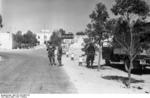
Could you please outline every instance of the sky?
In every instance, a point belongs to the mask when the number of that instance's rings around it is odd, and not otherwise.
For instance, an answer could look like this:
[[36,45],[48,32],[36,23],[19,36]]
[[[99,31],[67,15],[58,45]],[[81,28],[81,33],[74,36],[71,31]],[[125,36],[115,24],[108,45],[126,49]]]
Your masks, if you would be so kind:
[[105,4],[107,8],[110,15],[111,16],[113,16],[110,10],[110,9],[112,6],[114,0],[0,0],[1,9],[0,10],[1,13],[3,18],[3,24],[4,26],[3,31],[5,32],[9,31],[14,33],[19,30],[25,32],[28,30],[30,30],[34,32],[39,32],[43,29],[49,29],[50,31],[51,32],[60,28],[62,28],[68,32],[72,32],[74,33],[79,31],[83,31],[86,27],[86,25],[90,22],[89,15],[91,14],[95,7],[98,2],[101,2]]

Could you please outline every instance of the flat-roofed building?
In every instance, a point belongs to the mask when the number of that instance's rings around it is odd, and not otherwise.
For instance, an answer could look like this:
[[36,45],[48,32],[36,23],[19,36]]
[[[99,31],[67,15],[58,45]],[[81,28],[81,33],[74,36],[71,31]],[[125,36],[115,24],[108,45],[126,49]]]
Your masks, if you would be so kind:
[[0,49],[13,49],[13,37],[12,33],[0,33]]
[[37,40],[38,40],[40,45],[44,44],[45,42],[49,40],[51,35],[53,34],[49,32],[51,31],[47,30],[41,30],[41,32],[37,33],[36,34]]

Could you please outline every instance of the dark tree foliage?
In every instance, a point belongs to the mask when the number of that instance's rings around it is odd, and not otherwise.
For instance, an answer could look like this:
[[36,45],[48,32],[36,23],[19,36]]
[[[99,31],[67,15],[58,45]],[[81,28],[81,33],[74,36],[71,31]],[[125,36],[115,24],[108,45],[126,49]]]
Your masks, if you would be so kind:
[[17,43],[16,49],[17,47],[22,48],[26,48],[36,46],[36,45],[38,42],[36,38],[36,36],[32,31],[28,30],[27,33],[23,34],[22,35],[22,31],[18,31],[17,33],[13,35],[13,40],[14,38],[15,43]]
[[51,37],[50,38],[50,42],[51,42],[56,46],[60,45],[61,41],[61,39],[58,34],[58,32],[54,31]]
[[[128,76],[129,80],[127,84],[128,84],[128,87],[130,87],[131,75],[131,71],[133,67],[133,62],[136,57],[141,51],[143,49],[147,47],[147,44],[144,42],[148,41],[149,38],[147,37],[146,36],[148,32],[146,32],[146,25],[147,25],[149,29],[150,25],[148,26],[145,20],[148,15],[150,10],[148,5],[147,4],[144,0],[116,0],[115,5],[114,4],[112,9],[111,9],[114,14],[119,16],[119,17],[116,21],[116,26],[114,32],[114,41],[118,43],[122,49],[123,47],[128,56],[129,62],[128,72]],[[128,63],[127,64],[128,66]]]
[[56,45],[54,46],[59,46],[62,42],[62,35],[66,34],[66,31],[62,29],[57,30],[59,31],[53,31],[53,33],[50,38],[50,42],[52,42],[52,44]]
[[22,43],[34,45],[38,42],[37,41],[36,36],[32,31],[28,30],[27,33],[26,32],[23,36],[24,42]]
[[[98,41],[98,44],[102,39],[102,35],[104,31],[105,33],[106,27],[105,29],[106,22],[109,17],[106,7],[103,3],[98,3],[96,6],[95,10],[91,13],[89,17],[90,17],[91,21],[91,23],[87,25],[87,27],[89,31],[89,35],[93,37],[94,37],[95,41]],[[91,33],[93,34],[90,34]]]
[[112,9],[111,9],[114,14],[117,15],[124,15],[125,13],[125,12],[137,14],[142,16],[147,14],[148,13],[149,13],[150,8],[149,10],[149,5],[147,5],[147,3],[143,0],[115,0],[116,2],[115,7],[114,5]]
[[22,43],[23,41],[22,31],[17,31],[17,33],[13,35],[14,42],[15,41],[18,43]]
[[66,32],[66,31],[61,28],[61,30],[60,28],[58,32],[62,35],[67,33]]
[[84,33],[86,32],[79,31],[81,32],[77,32],[76,35],[81,35],[81,36],[86,34]]

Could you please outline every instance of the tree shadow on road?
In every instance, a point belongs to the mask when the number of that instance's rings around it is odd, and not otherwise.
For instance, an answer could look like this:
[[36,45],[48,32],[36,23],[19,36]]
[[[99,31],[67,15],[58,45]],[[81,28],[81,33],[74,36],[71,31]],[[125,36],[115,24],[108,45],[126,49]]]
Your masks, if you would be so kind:
[[[115,81],[120,82],[127,86],[128,78],[128,77],[119,76],[115,76],[109,75],[111,76],[103,76],[102,78],[107,80],[111,80]],[[133,84],[140,83],[144,83],[144,80],[139,80],[132,78],[131,79],[131,83],[135,83]]]
[[[146,68],[142,69],[144,70],[136,69],[132,70],[132,74],[139,75],[150,74],[150,69]],[[127,73],[125,70],[124,65],[122,64],[113,64],[109,65],[103,65],[105,66],[109,66],[116,69],[123,71]]]
[[[103,65],[101,65],[100,68],[101,70],[105,70],[112,69],[110,67]],[[94,66],[90,66],[89,68],[94,69],[98,69],[98,65],[92,65]]]
[[[121,82],[128,81],[128,77],[118,76],[113,76],[109,75],[111,76],[103,76],[102,78],[109,80],[112,80]],[[144,83],[144,80],[139,80],[132,78],[131,79],[131,83]]]
[[[119,70],[127,73],[127,71],[125,71],[125,69],[124,64],[111,64],[109,65],[101,65],[101,70],[109,70],[118,69]],[[150,68],[146,67],[144,69],[140,70],[141,69],[136,69],[132,70],[132,74],[139,75],[143,75],[150,74]],[[95,64],[95,65],[89,67],[89,68],[94,69],[98,69],[98,65]],[[84,66],[86,66],[85,64]]]

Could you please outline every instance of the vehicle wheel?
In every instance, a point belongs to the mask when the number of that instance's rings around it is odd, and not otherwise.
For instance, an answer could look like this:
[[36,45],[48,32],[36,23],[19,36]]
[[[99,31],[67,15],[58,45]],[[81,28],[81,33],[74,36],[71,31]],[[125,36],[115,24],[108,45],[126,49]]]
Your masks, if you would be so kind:
[[109,60],[105,60],[105,63],[108,67],[110,65],[110,61]]
[[134,68],[135,66],[135,70],[138,74],[142,74],[143,68],[143,66],[138,62],[136,62]]
[[142,64],[141,66],[139,61],[135,61],[133,62],[134,66],[134,69],[138,69],[142,70]]
[[143,73],[144,67],[142,65],[138,65],[140,66],[139,69],[139,74],[142,75]]

